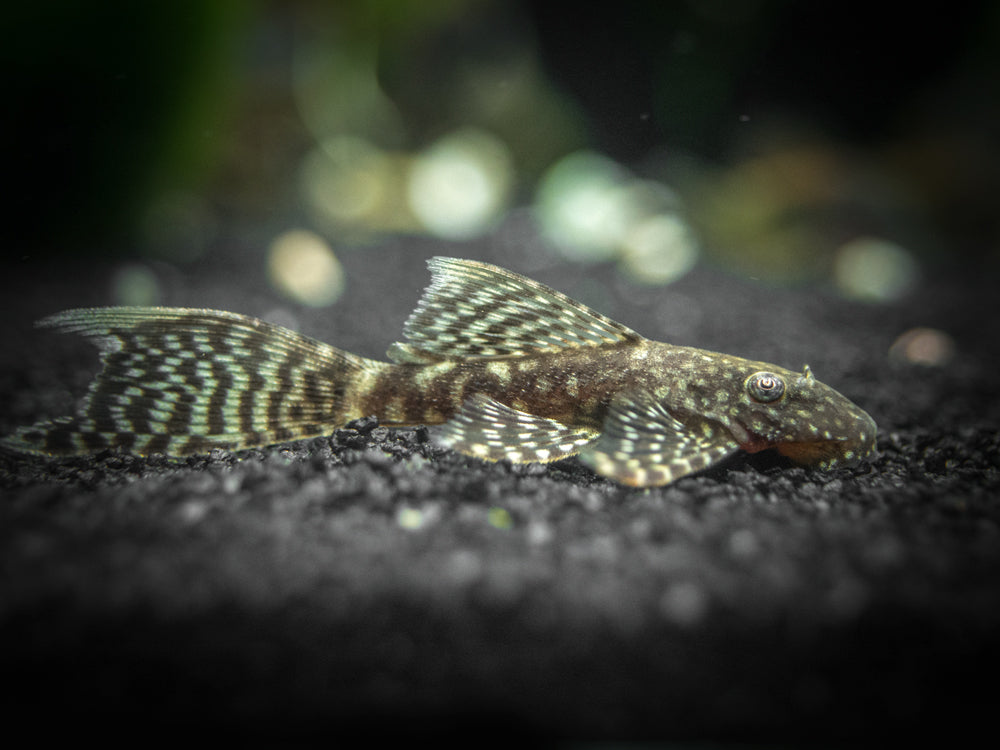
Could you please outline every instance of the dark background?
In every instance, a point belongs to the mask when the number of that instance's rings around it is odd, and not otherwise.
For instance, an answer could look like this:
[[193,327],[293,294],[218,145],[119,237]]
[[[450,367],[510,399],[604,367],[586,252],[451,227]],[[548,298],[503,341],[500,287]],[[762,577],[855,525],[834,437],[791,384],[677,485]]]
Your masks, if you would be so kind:
[[[142,249],[142,215],[165,191],[186,190],[205,196],[218,218],[253,223],[296,221],[295,196],[288,196],[290,173],[316,134],[303,125],[295,101],[295,55],[311,42],[353,61],[364,58],[403,120],[402,129],[349,113],[329,127],[366,135],[383,145],[416,150],[457,124],[480,124],[505,137],[514,153],[524,195],[543,167],[573,148],[588,146],[636,168],[666,152],[690,154],[724,167],[805,141],[822,143],[843,158],[858,156],[864,166],[902,184],[920,227],[932,232],[916,250],[956,250],[977,256],[996,244],[997,224],[988,196],[997,188],[997,9],[990,2],[957,2],[946,9],[892,11],[857,3],[766,1],[738,4],[710,2],[655,3],[626,0],[611,7],[559,3],[430,2],[223,2],[103,3],[96,8],[61,2],[16,3],[3,22],[8,119],[11,252],[134,254]],[[536,70],[542,82],[528,103],[473,109],[460,84],[463,71],[496,65],[516,78],[514,61]],[[325,93],[342,113],[364,108],[333,84]],[[557,105],[570,114],[548,116]]]
[[[989,724],[997,695],[987,677],[1000,665],[1000,552],[998,386],[996,66],[997,12],[991,3],[955,3],[944,12],[875,13],[872,7],[839,3],[620,3],[595,10],[562,3],[221,3],[16,5],[5,21],[9,231],[0,293],[7,322],[0,354],[0,431],[70,412],[98,365],[89,344],[32,329],[32,320],[65,307],[135,301],[222,308],[277,320],[346,349],[377,358],[396,337],[427,279],[423,261],[436,254],[491,260],[553,285],[648,336],[812,370],[872,414],[879,426],[879,457],[857,468],[825,473],[791,467],[766,454],[739,458],[668,487],[636,492],[599,479],[572,460],[545,467],[487,465],[433,448],[424,430],[387,431],[368,420],[311,442],[176,461],[109,454],[52,461],[0,453],[0,652],[14,719],[40,732],[216,731],[229,736],[341,738],[346,730],[398,737],[856,740],[944,732],[955,738]],[[509,151],[514,183],[502,213],[471,237],[442,238],[397,207],[355,226],[320,221],[301,191],[300,167],[324,138],[360,135],[403,162],[455,128],[472,124],[496,134]],[[600,152],[627,171],[676,190],[681,217],[697,239],[697,266],[668,285],[634,279],[619,248],[587,263],[550,240],[533,207],[549,166],[581,147]],[[334,304],[310,305],[276,286],[267,268],[272,239],[290,229],[307,229],[326,242],[346,281]],[[864,236],[889,241],[915,272],[910,284],[866,297],[836,275],[845,245]],[[334,75],[325,92],[338,106],[310,110],[298,87],[302,48],[335,53],[333,69],[371,71],[385,99],[367,99]],[[928,358],[906,353],[898,338],[919,328],[944,347]]]

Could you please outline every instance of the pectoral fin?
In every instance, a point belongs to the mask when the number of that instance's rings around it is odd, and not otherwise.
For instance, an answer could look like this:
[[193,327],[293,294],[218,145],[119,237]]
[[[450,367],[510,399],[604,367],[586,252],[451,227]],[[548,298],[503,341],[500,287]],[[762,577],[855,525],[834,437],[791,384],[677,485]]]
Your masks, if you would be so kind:
[[736,451],[739,445],[723,428],[707,421],[692,428],[675,419],[651,394],[642,393],[619,396],[612,404],[606,417],[600,437],[581,451],[580,459],[597,473],[631,486],[644,487],[665,485],[683,476],[706,468]]
[[482,394],[478,394],[466,400],[458,414],[439,428],[435,438],[439,444],[468,455],[492,461],[507,459],[515,463],[555,461],[575,454],[597,436],[594,431],[565,425],[557,421],[540,417],[508,407]]

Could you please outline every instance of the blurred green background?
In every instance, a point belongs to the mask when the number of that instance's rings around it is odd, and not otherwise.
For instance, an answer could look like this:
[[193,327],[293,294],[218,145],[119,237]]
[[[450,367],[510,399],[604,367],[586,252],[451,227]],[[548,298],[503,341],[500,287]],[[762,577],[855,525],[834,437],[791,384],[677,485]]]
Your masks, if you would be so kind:
[[[666,284],[703,263],[774,283],[830,283],[847,296],[876,301],[897,299],[937,267],[996,270],[1000,242],[998,144],[1000,5],[988,1],[949,4],[947,12],[838,2],[797,3],[785,0],[585,3],[488,0],[431,0],[60,2],[14,3],[3,20],[7,113],[9,259],[22,263],[67,256],[183,264],[230,255],[266,270],[275,288],[302,305],[335,303],[345,282],[338,258],[400,234],[436,237],[442,254],[462,254],[463,244],[482,237],[529,238],[537,252],[564,261],[609,263],[640,284]],[[118,302],[156,302],[156,276],[139,272],[125,279]]]

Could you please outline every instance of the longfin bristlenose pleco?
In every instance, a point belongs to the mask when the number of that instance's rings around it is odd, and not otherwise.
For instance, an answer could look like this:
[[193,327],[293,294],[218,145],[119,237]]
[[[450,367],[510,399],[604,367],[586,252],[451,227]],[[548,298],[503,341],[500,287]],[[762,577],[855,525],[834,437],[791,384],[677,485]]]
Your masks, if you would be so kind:
[[10,449],[52,455],[81,454],[116,448],[137,454],[191,455],[216,448],[243,449],[327,434],[356,418],[375,414],[384,426],[440,425],[435,434],[440,444],[481,459],[544,463],[575,455],[599,474],[631,486],[658,486],[707,467],[742,449],[751,453],[772,447],[799,463],[826,469],[867,458],[874,450],[876,425],[869,415],[840,394],[815,379],[807,366],[801,374],[762,362],[653,341],[542,284],[486,263],[439,257],[428,261],[433,278],[404,327],[404,341],[390,346],[388,363],[360,357],[278,326],[237,314],[204,309],[115,307],[70,310],[45,318],[38,325],[91,336],[101,348],[103,369],[92,383],[78,415],[23,428],[2,442]]

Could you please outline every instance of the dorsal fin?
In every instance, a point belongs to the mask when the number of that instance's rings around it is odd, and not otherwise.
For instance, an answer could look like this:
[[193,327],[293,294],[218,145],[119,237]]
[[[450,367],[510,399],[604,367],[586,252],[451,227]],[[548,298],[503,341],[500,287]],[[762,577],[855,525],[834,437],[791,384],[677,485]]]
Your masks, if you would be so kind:
[[435,256],[428,263],[433,278],[404,326],[405,343],[397,342],[389,348],[388,357],[396,362],[425,363],[450,359],[510,357],[584,346],[596,346],[643,340],[637,333],[551,288],[522,276],[486,263]]

